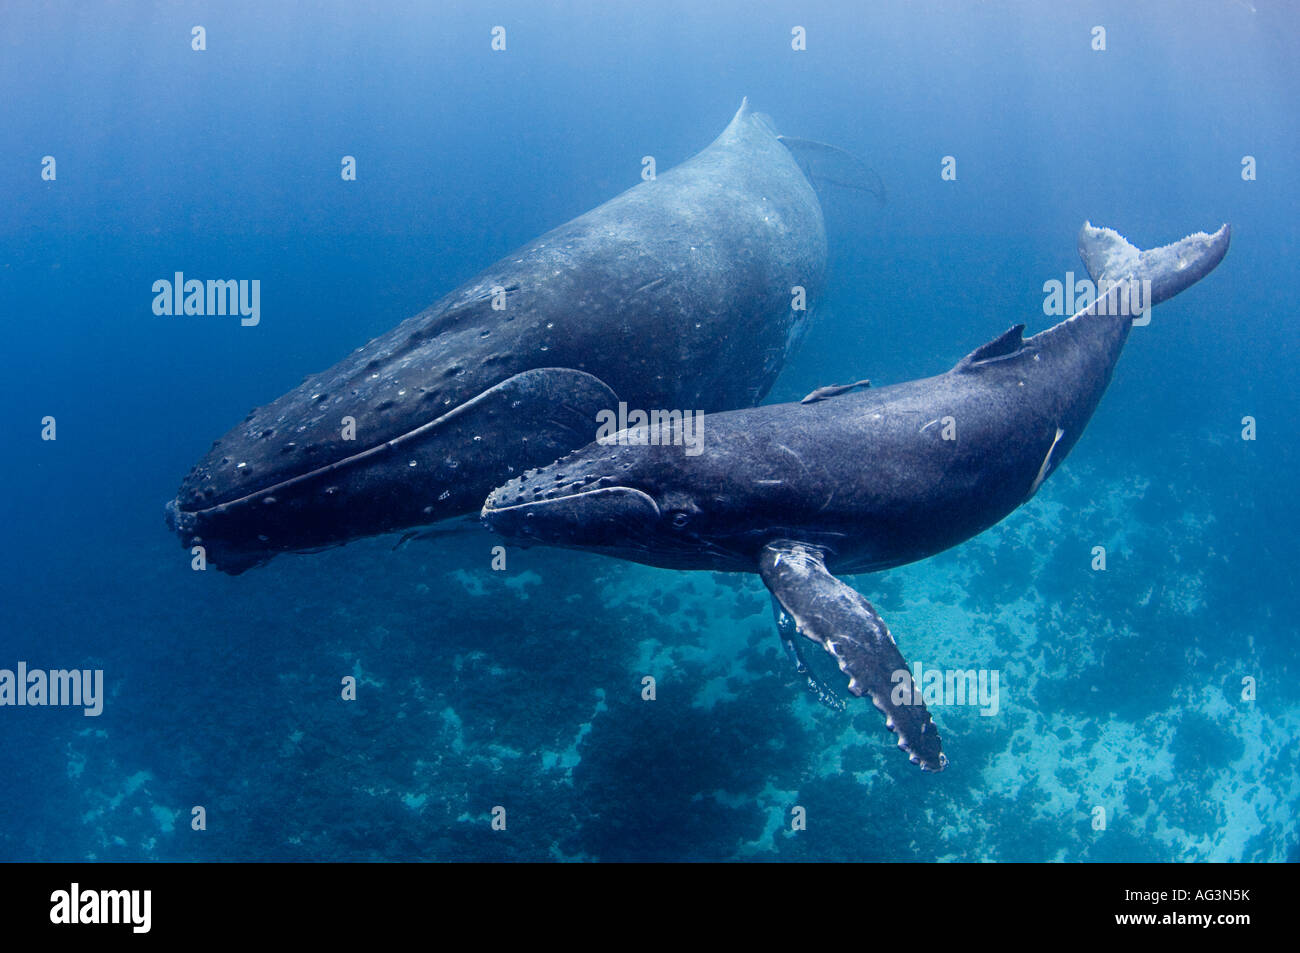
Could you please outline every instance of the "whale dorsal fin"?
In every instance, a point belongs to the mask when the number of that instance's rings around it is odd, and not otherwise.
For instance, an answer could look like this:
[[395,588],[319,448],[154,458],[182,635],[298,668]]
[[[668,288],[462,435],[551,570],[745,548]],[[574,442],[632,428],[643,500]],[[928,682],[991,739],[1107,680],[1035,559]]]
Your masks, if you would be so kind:
[[947,764],[937,729],[921,697],[921,692],[883,619],[865,598],[830,573],[826,568],[822,552],[810,545],[784,540],[767,544],[759,554],[759,574],[783,611],[792,619],[797,633],[825,648],[849,679],[848,691],[857,696],[867,696],[886,717],[886,726],[899,735],[899,745],[923,770],[940,771]]
[[1022,323],[1014,326],[996,338],[982,345],[964,358],[956,365],[955,370],[962,371],[992,361],[1008,357],[1018,352],[1023,345],[1023,332],[1026,326]]

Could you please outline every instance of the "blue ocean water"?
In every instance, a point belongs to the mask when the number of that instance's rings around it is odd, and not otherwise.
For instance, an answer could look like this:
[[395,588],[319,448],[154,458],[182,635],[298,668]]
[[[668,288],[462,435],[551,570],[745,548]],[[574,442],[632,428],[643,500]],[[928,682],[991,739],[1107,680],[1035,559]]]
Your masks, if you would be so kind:
[[[19,3],[0,9],[0,283],[4,466],[0,471],[0,667],[103,669],[106,699],[98,718],[74,708],[0,706],[0,860],[454,859],[1283,860],[1297,852],[1297,511],[1295,275],[1300,83],[1296,10],[1279,0],[1166,3],[565,3],[321,5]],[[572,552],[512,549],[508,572],[491,571],[488,536],[456,536],[394,548],[393,536],[277,560],[239,577],[193,572],[161,510],[207,445],[246,414],[415,312],[522,243],[638,183],[645,154],[666,169],[708,145],[746,97],[789,134],[829,142],[867,158],[889,191],[884,208],[828,200],[832,276],[817,322],[767,400],[795,400],[817,386],[869,377],[879,385],[937,373],[1014,323],[1045,328],[1043,282],[1082,271],[1074,241],[1083,220],[1115,227],[1146,248],[1231,221],[1234,245],[1221,267],[1135,332],[1085,437],[1030,504],[972,542],[917,565],[849,580],[881,610],[910,659],[1001,673],[1000,709],[937,708],[951,766],[933,777],[909,765],[865,702],[840,715],[809,701],[780,647],[758,577],[664,571]],[[176,273],[260,278],[262,321],[154,315],[151,285]],[[343,155],[357,156],[356,182],[339,178]],[[956,157],[957,180],[940,178],[942,157]],[[359,683],[355,702],[339,696],[346,675]],[[657,678],[657,699],[642,700],[644,675]]]

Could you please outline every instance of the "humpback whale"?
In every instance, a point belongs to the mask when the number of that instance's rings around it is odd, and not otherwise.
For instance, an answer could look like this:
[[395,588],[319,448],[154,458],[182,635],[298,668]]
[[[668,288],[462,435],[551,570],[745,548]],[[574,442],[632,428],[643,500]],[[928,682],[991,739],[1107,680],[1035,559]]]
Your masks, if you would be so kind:
[[185,547],[202,544],[212,566],[236,574],[286,551],[307,551],[477,512],[490,489],[531,467],[541,466],[595,438],[597,412],[620,405],[717,411],[755,405],[765,396],[805,328],[823,291],[827,252],[824,216],[806,167],[828,147],[782,137],[745,101],[718,139],[700,153],[514,251],[433,305],[247,417],[212,445],[165,508],[166,519]]
[[672,435],[633,434],[607,445],[593,444],[493,490],[480,515],[489,528],[513,540],[594,551],[661,567],[758,573],[771,592],[779,630],[789,643],[797,633],[828,651],[846,676],[850,693],[871,698],[913,763],[935,772],[947,765],[939,734],[889,628],[870,602],[835,576],[897,567],[946,550],[993,526],[1034,495],[1078,440],[1103,395],[1134,321],[1124,299],[1137,281],[1147,288],[1146,306],[1166,300],[1210,273],[1228,250],[1229,226],[1142,252],[1113,230],[1084,225],[1079,240],[1080,254],[1102,293],[1088,308],[1025,340],[1021,323],[974,351],[942,375],[880,388],[840,385],[813,392],[814,400],[705,415],[697,423],[701,451],[687,456]]

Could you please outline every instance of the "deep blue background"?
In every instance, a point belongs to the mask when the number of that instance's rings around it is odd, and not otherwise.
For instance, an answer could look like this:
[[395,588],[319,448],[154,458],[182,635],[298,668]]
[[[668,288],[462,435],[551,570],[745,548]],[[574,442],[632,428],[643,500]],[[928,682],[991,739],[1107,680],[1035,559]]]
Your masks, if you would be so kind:
[[[1294,840],[1296,688],[1296,283],[1300,14],[1288,3],[881,3],[406,3],[376,12],[353,5],[7,3],[0,13],[0,305],[5,339],[0,351],[0,667],[103,667],[114,695],[97,721],[70,710],[0,710],[0,859],[517,856],[650,857],[726,858],[762,831],[739,794],[731,826],[702,822],[695,793],[799,789],[803,803],[867,812],[794,856],[1008,857],[1028,848],[1014,795],[993,815],[972,800],[997,744],[960,755],[975,773],[955,781],[927,823],[967,833],[983,809],[977,847],[915,843],[905,815],[931,796],[884,743],[873,711],[854,717],[868,744],[843,760],[899,778],[898,804],[823,765],[839,736],[787,727],[788,674],[753,622],[755,686],[706,714],[662,707],[650,736],[615,698],[645,636],[709,648],[715,608],[688,617],[672,594],[682,577],[565,554],[528,552],[511,569],[537,577],[515,590],[487,574],[485,555],[449,544],[390,553],[388,540],[277,562],[239,579],[195,574],[162,523],[161,506],[210,442],[246,413],[418,310],[516,246],[637,183],[644,154],[666,169],[707,145],[746,96],[789,134],[828,141],[869,158],[890,193],[885,208],[830,208],[833,280],[817,324],[770,399],[795,399],[818,385],[869,377],[880,384],[935,373],[1015,322],[1044,327],[1042,282],[1081,269],[1073,245],[1083,220],[1114,226],[1145,247],[1232,221],[1234,246],[1220,270],[1136,332],[1091,430],[1041,497],[1077,513],[1132,478],[1146,486],[1128,548],[1149,560],[1122,589],[1095,593],[1078,620],[1140,602],[1148,579],[1200,571],[1204,600],[1194,612],[1128,619],[1134,658],[1114,662],[1079,717],[1154,718],[1180,697],[1198,719],[1168,751],[1209,747],[1236,719],[1179,691],[1210,676],[1233,706],[1238,674],[1255,674],[1272,705],[1270,773],[1239,782],[1279,785],[1253,857],[1280,857]],[[1067,519],[1067,536],[1043,536],[1053,567],[1084,574],[1049,580],[1011,568],[967,580],[961,598],[984,611],[1037,584],[1049,604],[1092,582],[1086,563],[1097,533]],[[153,316],[151,283],[172,276],[260,278],[263,321]],[[1146,826],[1098,853],[1070,813],[1026,857],[1178,858],[1180,839]],[[573,778],[557,782],[533,752],[592,718],[597,686],[610,694],[607,733],[584,734]],[[477,834],[488,807],[508,800],[540,819],[507,846]],[[385,685],[347,710],[333,688],[360,655]],[[735,604],[715,607],[722,620],[765,610],[762,588],[735,578]],[[678,765],[659,798],[638,797],[635,779],[664,758]],[[477,715],[459,750],[437,734],[462,704]],[[644,593],[645,616],[614,607],[596,580]],[[222,833],[189,834],[189,804],[223,814]],[[381,794],[413,774],[427,800],[413,807]],[[471,756],[499,733],[513,754],[485,768]],[[489,588],[477,604],[446,582],[458,570]],[[476,651],[535,680],[529,690],[474,659]],[[341,155],[358,157],[358,181],[339,180]],[[1235,823],[1230,812],[1202,824],[1209,839]],[[1238,438],[1244,414],[1259,418],[1258,442]],[[940,181],[941,156],[957,156],[958,181]],[[493,25],[507,26],[508,52],[489,50]],[[58,442],[38,439],[44,415],[58,418]],[[792,25],[807,27],[809,50],[790,51]],[[1108,28],[1108,50],[1089,49],[1092,25]],[[1258,158],[1259,181],[1241,181],[1245,154]],[[189,49],[193,24],[207,28],[207,51]],[[57,182],[39,179],[45,154],[58,159]],[[174,833],[156,818],[157,806],[179,813]],[[942,567],[973,566],[960,549]]]

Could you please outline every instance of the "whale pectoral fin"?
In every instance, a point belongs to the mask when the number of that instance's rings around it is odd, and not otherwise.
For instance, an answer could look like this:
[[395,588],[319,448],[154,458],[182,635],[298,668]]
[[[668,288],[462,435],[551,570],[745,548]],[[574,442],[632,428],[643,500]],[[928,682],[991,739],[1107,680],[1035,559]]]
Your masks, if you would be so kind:
[[1026,495],[1024,502],[1028,502],[1036,493],[1052,470],[1055,465],[1053,454],[1065,435],[1065,431],[1058,427],[1053,440]]
[[481,507],[485,484],[500,483],[531,468],[544,466],[596,439],[598,429],[597,412],[618,406],[618,398],[610,387],[589,373],[567,368],[537,368],[513,375],[447,411],[439,417],[369,452],[409,452],[414,460],[426,446],[436,446],[436,462],[457,467],[438,502],[443,511]]
[[821,551],[796,542],[783,541],[766,545],[759,555],[759,571],[770,592],[792,620],[797,633],[821,645],[849,678],[849,692],[866,697],[886,716],[887,727],[899,734],[899,745],[922,770],[940,771],[947,765],[939,733],[915,686],[909,669],[883,619],[863,596],[832,575],[826,568]]
[[405,547],[410,541],[438,541],[472,532],[479,532],[482,528],[477,515],[470,514],[458,518],[421,529],[415,529],[405,532],[392,547],[393,552]]
[[772,598],[774,617],[782,643],[798,674],[804,676],[809,693],[821,704],[834,711],[841,712],[847,710],[844,701],[830,688],[814,675],[804,658],[799,642],[800,636],[793,617],[789,615],[774,595]]
[[[457,410],[469,416],[495,419],[501,414],[508,415],[511,427],[519,431],[527,424],[524,456],[530,460],[544,458],[544,464],[595,440],[598,428],[597,412],[618,407],[618,397],[610,387],[594,375],[570,368],[537,368],[517,374],[493,386]],[[507,456],[514,451],[509,447],[503,447]]]
[[827,186],[835,187],[872,194],[881,207],[886,204],[886,195],[883,183],[878,174],[858,157],[843,149],[818,141],[778,135],[779,141],[787,148],[806,177],[813,186],[819,197],[823,197]]

